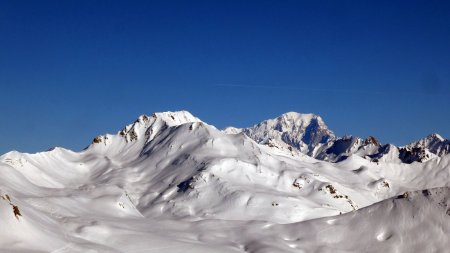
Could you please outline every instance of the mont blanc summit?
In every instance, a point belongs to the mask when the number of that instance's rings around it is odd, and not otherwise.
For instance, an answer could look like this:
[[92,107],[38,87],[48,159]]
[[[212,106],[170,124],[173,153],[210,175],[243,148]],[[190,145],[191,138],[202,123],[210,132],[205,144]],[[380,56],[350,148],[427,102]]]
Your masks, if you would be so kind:
[[450,141],[437,134],[433,134],[403,147],[380,143],[375,137],[337,136],[319,115],[289,112],[246,128],[230,127],[222,130],[202,121],[186,111],[157,113],[142,116],[116,133],[99,135],[81,152],[58,148],[34,154],[21,153],[13,151],[0,156],[0,252],[279,252],[383,252],[424,252],[431,246],[435,252],[445,252],[450,246],[447,235],[450,231],[450,156],[449,151]]

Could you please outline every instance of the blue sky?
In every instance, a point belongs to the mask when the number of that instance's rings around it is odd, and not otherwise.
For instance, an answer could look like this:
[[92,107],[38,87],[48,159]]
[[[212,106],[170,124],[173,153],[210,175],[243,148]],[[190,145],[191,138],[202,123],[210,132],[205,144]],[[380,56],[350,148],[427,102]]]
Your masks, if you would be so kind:
[[450,138],[450,4],[446,1],[183,1],[28,1],[6,0],[0,2],[0,154],[12,150],[35,152],[58,146],[79,150],[87,146],[95,135],[116,132],[142,114],[172,110],[187,110],[207,122],[221,128],[230,125],[245,127],[289,111],[318,113],[338,135],[351,134],[363,137],[374,135],[382,141],[402,145],[434,132]]

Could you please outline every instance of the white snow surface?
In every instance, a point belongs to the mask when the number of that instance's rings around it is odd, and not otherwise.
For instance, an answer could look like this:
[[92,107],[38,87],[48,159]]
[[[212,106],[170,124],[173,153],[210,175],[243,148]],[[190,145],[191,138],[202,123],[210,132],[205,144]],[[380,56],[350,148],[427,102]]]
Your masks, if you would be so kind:
[[[424,162],[402,163],[398,160],[398,150],[394,147],[388,148],[385,155],[375,162],[357,155],[351,155],[336,163],[316,159],[305,154],[313,154],[317,148],[329,145],[324,141],[338,139],[320,117],[312,114],[287,113],[276,119],[262,122],[250,130],[231,128],[221,131],[203,122],[186,111],[143,115],[117,133],[98,136],[85,150],[78,153],[58,147],[43,153],[29,154],[13,151],[0,156],[0,252],[226,252],[447,252],[450,245],[448,237],[450,230],[450,154],[436,156]],[[300,152],[296,152],[283,145],[282,149],[255,140],[255,134],[266,141],[284,138],[300,148]],[[363,147],[364,155],[370,154],[370,144]]]

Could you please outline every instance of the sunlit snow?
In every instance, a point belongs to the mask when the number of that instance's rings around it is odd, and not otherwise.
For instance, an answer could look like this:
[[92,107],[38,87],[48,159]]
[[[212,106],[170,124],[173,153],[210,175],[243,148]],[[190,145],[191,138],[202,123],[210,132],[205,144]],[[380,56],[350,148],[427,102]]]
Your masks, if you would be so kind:
[[321,117],[311,114],[288,113],[246,129],[228,128],[222,131],[204,122],[185,111],[143,115],[117,133],[98,136],[85,150],[78,153],[58,147],[43,153],[29,154],[12,151],[0,156],[0,252],[184,252],[442,252],[447,252],[450,247],[448,236],[450,232],[450,168],[449,141],[435,134],[402,148],[379,144],[374,138],[338,137],[328,129]]

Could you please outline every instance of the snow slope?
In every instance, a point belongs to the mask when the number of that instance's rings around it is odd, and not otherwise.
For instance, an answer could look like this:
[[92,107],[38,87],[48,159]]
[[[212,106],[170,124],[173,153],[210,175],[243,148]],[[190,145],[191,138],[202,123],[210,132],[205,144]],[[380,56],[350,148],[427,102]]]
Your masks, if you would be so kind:
[[[262,122],[251,130],[232,128],[221,131],[184,111],[143,115],[117,133],[98,136],[85,150],[78,152],[58,148],[42,153],[28,154],[12,151],[0,157],[0,223],[0,251],[5,252],[93,252],[174,252],[225,252],[301,252],[300,249],[330,252],[334,249],[345,251],[371,251],[365,246],[373,244],[373,251],[398,248],[408,249],[415,239],[398,234],[412,232],[418,226],[424,226],[437,243],[436,252],[449,243],[439,241],[438,233],[449,230],[448,216],[440,216],[423,225],[426,221],[407,218],[403,227],[394,230],[384,207],[397,203],[406,203],[391,208],[393,218],[412,212],[434,215],[441,209],[426,209],[427,203],[435,200],[416,193],[412,199],[388,200],[405,192],[444,187],[430,195],[448,197],[450,170],[450,155],[442,154],[420,162],[405,163],[400,160],[398,148],[385,145],[384,153],[375,160],[366,158],[382,150],[376,140],[347,137],[359,148],[333,148],[341,138],[334,135],[317,115],[288,113],[276,119]],[[375,239],[380,233],[371,228],[384,223],[392,237],[381,240]],[[318,151],[336,149],[333,159],[314,159]],[[361,240],[351,243],[356,228],[366,232],[366,244]],[[333,215],[343,225],[333,226],[327,223]],[[336,240],[336,234],[322,232],[331,229],[341,236]],[[280,147],[265,145],[271,141]],[[440,223],[440,231],[432,226]],[[425,242],[417,241],[419,248]]]

